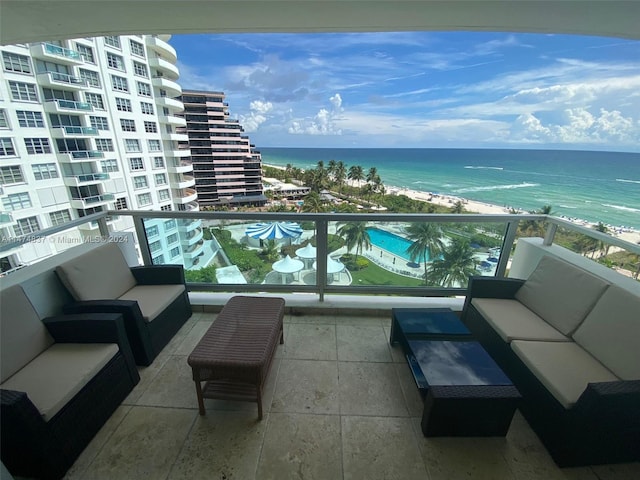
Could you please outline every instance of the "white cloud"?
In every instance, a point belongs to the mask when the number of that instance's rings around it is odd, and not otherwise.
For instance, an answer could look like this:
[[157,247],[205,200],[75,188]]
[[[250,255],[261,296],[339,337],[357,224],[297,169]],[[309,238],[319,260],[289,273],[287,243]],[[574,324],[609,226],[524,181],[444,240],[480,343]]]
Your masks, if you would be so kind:
[[267,116],[265,115],[272,110],[273,106],[271,102],[266,102],[258,100],[250,102],[250,113],[247,115],[240,115],[239,120],[241,124],[246,132],[254,132],[258,129],[260,125],[267,121]]
[[342,135],[342,130],[336,126],[336,120],[343,111],[342,104],[342,98],[340,94],[336,93],[328,99],[333,108],[330,111],[325,108],[321,108],[313,117],[293,120],[288,129],[289,134],[326,135]]

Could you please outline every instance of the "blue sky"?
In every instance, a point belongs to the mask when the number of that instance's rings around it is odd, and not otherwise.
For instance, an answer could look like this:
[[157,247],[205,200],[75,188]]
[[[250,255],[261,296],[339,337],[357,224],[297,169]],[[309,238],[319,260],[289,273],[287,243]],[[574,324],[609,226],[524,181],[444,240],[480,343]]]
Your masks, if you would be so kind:
[[627,151],[640,151],[640,42],[619,39],[562,35],[454,32],[397,32],[391,33],[241,34],[174,35],[170,41],[177,51],[183,89],[224,91],[232,118],[238,118],[257,147],[277,147],[550,148]]

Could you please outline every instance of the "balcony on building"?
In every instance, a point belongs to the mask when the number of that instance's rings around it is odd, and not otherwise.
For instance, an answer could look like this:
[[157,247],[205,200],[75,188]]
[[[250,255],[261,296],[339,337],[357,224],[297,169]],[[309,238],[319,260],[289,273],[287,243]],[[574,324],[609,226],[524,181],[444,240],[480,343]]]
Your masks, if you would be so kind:
[[73,101],[61,99],[49,99],[44,102],[44,110],[49,113],[89,113],[93,112],[93,106],[90,104],[85,102]]
[[147,35],[145,38],[146,45],[151,49],[160,55],[165,58],[170,62],[175,63],[177,60],[177,54],[174,48],[170,45],[164,40],[169,38],[168,36],[158,35]]
[[[185,118],[180,117],[173,115],[158,115],[160,123],[172,125],[178,127],[186,127],[187,123]],[[179,133],[186,133],[184,132],[176,132]]]
[[57,158],[60,162],[67,163],[75,163],[80,162],[93,161],[104,158],[105,155],[104,152],[96,150],[78,150],[80,151],[61,152],[57,154]]
[[191,188],[184,188],[186,189],[173,190],[174,203],[183,204],[187,204],[196,200],[198,196],[196,190]]
[[96,207],[101,205],[105,205],[109,202],[113,202],[115,198],[114,194],[108,193],[103,193],[105,194],[94,195],[86,197],[71,198],[71,204],[72,208],[81,209],[87,209]]
[[176,80],[179,78],[179,72],[178,68],[174,64],[158,55],[151,55],[148,60],[149,66],[162,72],[164,76],[168,77],[169,79]]
[[63,87],[67,89],[80,90],[84,90],[88,88],[88,84],[86,79],[68,74],[59,72],[43,72],[36,75],[41,86],[46,86],[56,88]]
[[69,65],[82,65],[84,61],[80,53],[74,50],[66,48],[49,43],[43,43],[33,44],[30,47],[30,52],[33,57],[56,63],[61,63]]
[[177,174],[184,173],[193,172],[193,164],[189,161],[185,160],[181,160],[177,158],[172,159],[168,160],[167,165],[168,172]]
[[169,176],[172,187],[182,189],[194,186],[196,182],[194,176],[190,175],[178,174],[173,174]]
[[155,96],[155,103],[160,106],[168,108],[176,113],[182,112],[184,109],[183,103],[181,101],[171,98],[167,96]]
[[182,90],[181,86],[177,83],[163,76],[154,76],[151,80],[152,85],[157,88],[166,91],[168,97],[178,97],[182,94]]
[[6,212],[0,211],[0,228],[4,227],[12,223],[13,223],[13,217],[11,213],[10,212]]
[[68,186],[75,187],[86,185],[99,183],[110,178],[109,173],[93,173],[89,174],[63,174],[64,184]]
[[98,135],[99,133],[98,129],[93,127],[79,126],[57,126],[51,128],[52,136],[60,138],[87,137],[92,137]]

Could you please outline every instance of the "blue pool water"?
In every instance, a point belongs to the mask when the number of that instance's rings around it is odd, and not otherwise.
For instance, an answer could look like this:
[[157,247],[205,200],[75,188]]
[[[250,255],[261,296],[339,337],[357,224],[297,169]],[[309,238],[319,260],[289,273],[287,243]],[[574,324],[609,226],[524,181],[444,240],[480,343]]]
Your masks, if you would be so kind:
[[376,228],[367,228],[371,244],[387,251],[405,260],[410,261],[410,256],[407,250],[412,243],[411,241],[390,232]]

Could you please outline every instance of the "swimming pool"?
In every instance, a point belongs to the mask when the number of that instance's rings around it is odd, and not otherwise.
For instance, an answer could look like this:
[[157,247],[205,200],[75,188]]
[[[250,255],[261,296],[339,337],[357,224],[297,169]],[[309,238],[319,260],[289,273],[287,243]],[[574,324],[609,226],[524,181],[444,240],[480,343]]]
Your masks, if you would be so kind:
[[390,232],[376,228],[367,228],[371,244],[389,252],[396,256],[409,261],[411,260],[409,253],[407,251],[408,248],[413,242]]

